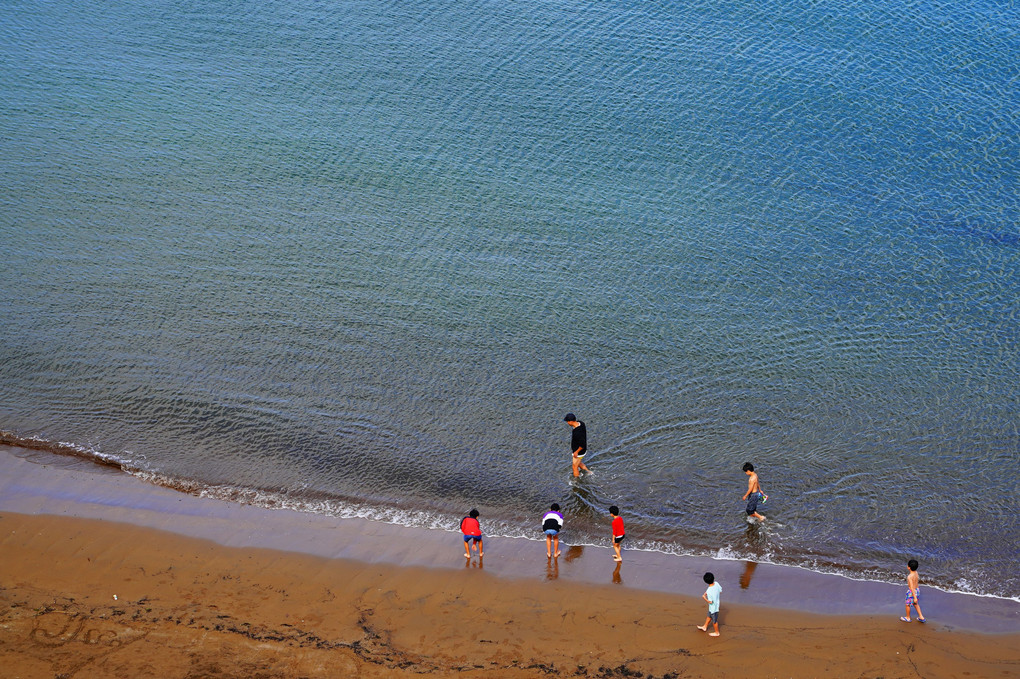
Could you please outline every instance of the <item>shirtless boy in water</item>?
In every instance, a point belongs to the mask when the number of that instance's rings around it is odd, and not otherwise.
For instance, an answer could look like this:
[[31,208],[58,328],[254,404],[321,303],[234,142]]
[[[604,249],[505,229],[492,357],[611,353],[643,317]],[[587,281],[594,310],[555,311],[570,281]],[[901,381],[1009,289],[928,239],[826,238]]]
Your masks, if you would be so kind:
[[763,523],[767,518],[757,512],[757,506],[763,497],[759,482],[758,476],[754,469],[753,463],[748,462],[743,465],[743,470],[748,476],[748,490],[741,499],[747,500],[746,513],[748,516],[756,518]]

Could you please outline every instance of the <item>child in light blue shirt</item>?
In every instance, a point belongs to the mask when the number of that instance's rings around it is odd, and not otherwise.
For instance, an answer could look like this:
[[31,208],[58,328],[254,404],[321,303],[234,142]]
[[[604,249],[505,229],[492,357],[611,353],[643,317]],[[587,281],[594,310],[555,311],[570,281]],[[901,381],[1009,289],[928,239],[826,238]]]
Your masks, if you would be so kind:
[[718,615],[720,606],[721,590],[721,585],[715,581],[714,575],[710,572],[706,572],[703,578],[704,582],[710,586],[703,595],[703,599],[708,603],[708,616],[703,626],[698,626],[698,630],[707,631],[710,623],[713,625],[714,631],[709,633],[709,636],[716,637],[720,636],[718,626]]

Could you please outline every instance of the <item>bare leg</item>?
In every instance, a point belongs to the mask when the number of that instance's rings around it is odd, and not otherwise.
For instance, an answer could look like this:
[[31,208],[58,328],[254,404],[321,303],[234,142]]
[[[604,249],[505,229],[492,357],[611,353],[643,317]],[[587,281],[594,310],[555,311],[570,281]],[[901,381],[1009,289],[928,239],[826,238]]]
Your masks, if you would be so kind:
[[613,546],[615,552],[614,561],[622,561],[622,558],[620,544],[614,541]]
[[707,631],[708,627],[711,622],[711,617],[707,617],[705,622],[703,626],[697,626],[698,629],[703,631]]
[[552,536],[546,535],[547,549],[547,557],[551,558],[552,554]]
[[484,554],[483,549],[483,542],[484,541],[480,540],[477,543],[477,548],[479,557],[481,558]]
[[574,478],[579,476],[579,466],[581,465],[581,461],[579,457],[573,455],[572,460],[572,469]]
[[561,553],[559,549],[559,539],[558,535],[553,536],[553,542],[554,556],[558,557]]
[[464,544],[465,553],[465,557],[469,559],[471,558],[470,549],[469,544],[470,546],[470,541],[465,541]]

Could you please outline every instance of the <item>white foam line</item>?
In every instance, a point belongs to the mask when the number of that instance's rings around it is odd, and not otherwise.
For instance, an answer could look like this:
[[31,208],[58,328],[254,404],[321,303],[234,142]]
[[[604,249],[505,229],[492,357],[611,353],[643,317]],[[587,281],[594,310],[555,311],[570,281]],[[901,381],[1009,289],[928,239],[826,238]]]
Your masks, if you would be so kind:
[[[288,498],[272,492],[228,486],[211,486],[139,470],[128,470],[131,474],[150,483],[206,497],[271,509],[283,509],[335,517],[341,519],[362,519],[406,527],[457,533],[457,517],[423,510],[387,509],[356,502],[333,500],[304,500]],[[629,551],[665,554],[669,556],[709,558],[718,561],[747,561],[797,569],[819,574],[837,576],[851,581],[884,584],[899,584],[899,581],[850,574],[834,568],[809,567],[801,564],[776,561],[772,555],[742,555],[738,553],[726,554],[723,547],[713,553],[685,549],[681,546],[658,542],[653,547],[636,540],[630,544]],[[544,539],[517,530],[510,524],[496,520],[487,522],[487,536],[509,539],[522,539],[538,542]],[[1008,596],[971,591],[925,583],[929,587],[948,593],[1009,601],[1020,603],[1020,596]],[[580,541],[569,544],[590,547],[605,547],[603,543]]]

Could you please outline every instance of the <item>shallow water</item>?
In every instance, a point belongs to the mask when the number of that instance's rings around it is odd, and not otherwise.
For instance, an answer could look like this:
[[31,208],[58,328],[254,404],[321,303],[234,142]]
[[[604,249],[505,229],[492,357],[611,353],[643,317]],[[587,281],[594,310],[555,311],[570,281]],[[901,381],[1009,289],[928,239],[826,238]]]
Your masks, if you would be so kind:
[[[549,502],[563,504],[574,542],[603,540],[609,503],[623,508],[631,547],[766,560],[898,582],[906,558],[921,559],[927,581],[949,589],[1020,598],[1017,503],[1020,239],[1016,14],[995,3],[695,3],[680,7],[625,3],[429,3],[429,7],[300,1],[254,9],[246,3],[9,3],[0,9],[0,429],[97,453],[159,482],[236,499],[431,526],[450,526],[475,505],[488,532],[531,535]],[[755,462],[769,496],[764,527],[744,523],[742,463]],[[588,423],[592,477],[570,480],[567,410]]]

